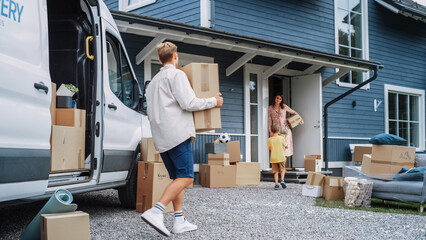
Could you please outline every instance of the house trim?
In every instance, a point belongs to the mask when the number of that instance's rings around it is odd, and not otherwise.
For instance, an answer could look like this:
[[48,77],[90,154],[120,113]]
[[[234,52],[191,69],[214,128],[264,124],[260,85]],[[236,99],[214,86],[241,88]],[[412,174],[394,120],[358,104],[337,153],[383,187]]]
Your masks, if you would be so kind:
[[421,152],[425,151],[425,95],[425,90],[418,89],[405,87],[394,85],[385,84],[384,87],[385,109],[385,132],[389,134],[389,112],[388,108],[389,102],[388,95],[389,91],[393,91],[401,93],[404,93],[412,95],[417,95],[419,98],[419,147],[415,150]]
[[210,28],[211,26],[211,0],[200,0],[200,26],[203,27]]
[[128,4],[128,0],[119,0],[119,10],[122,11],[126,11],[126,12],[134,10],[145,6],[156,2],[156,0],[139,0],[138,2],[131,5]]

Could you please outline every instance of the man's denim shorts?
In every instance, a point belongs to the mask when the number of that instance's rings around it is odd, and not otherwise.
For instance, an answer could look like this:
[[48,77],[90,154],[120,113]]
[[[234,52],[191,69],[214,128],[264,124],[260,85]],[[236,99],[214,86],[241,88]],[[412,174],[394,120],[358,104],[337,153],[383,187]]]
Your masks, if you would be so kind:
[[160,154],[163,161],[169,174],[170,179],[183,178],[194,178],[194,172],[193,168],[194,162],[191,144],[190,138],[177,146],[167,151]]

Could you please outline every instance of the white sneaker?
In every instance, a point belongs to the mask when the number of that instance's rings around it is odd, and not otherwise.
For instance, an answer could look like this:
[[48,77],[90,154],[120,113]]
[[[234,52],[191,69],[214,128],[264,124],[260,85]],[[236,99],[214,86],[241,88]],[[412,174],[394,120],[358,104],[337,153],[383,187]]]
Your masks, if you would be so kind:
[[160,214],[156,213],[153,212],[152,209],[149,209],[142,214],[141,217],[144,221],[150,225],[160,233],[164,235],[165,236],[169,236],[171,235],[169,230],[165,227],[163,219],[163,215],[161,212]]
[[176,219],[174,220],[173,229],[173,233],[180,233],[197,230],[199,228],[195,225],[190,223],[185,219],[182,223],[181,221],[176,221]]

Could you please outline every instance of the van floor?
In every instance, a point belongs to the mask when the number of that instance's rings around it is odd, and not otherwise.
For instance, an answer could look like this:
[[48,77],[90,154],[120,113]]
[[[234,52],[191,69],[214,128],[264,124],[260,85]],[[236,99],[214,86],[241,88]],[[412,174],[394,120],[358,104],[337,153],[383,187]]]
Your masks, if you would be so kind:
[[[302,184],[306,183],[308,172],[295,170],[286,170],[285,176],[284,179],[286,183],[297,183]],[[274,175],[271,170],[263,170],[261,173],[261,181],[266,181],[273,182],[274,180]],[[334,172],[331,171],[323,171],[319,172],[316,172],[324,175],[329,176]]]

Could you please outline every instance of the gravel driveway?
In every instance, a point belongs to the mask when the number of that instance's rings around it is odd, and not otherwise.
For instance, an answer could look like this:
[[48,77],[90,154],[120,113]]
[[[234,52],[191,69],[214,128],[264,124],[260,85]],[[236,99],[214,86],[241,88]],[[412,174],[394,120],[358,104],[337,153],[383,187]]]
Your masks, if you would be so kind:
[[[194,185],[194,188],[185,190],[184,214],[188,220],[198,225],[199,230],[193,232],[173,235],[168,239],[426,239],[426,217],[414,215],[394,214],[314,207],[314,199],[301,196],[301,184],[288,184],[288,189],[273,190],[273,182],[263,182],[258,186],[239,187],[228,189],[215,189],[203,188],[199,185]],[[91,239],[165,239],[140,219],[140,213],[120,207],[116,190],[105,190],[96,192],[75,195],[74,198],[80,210],[90,214]],[[12,206],[0,208],[0,239],[17,239],[24,228],[43,205],[43,201],[19,206]],[[166,228],[172,229],[173,215],[170,213],[165,215]]]

